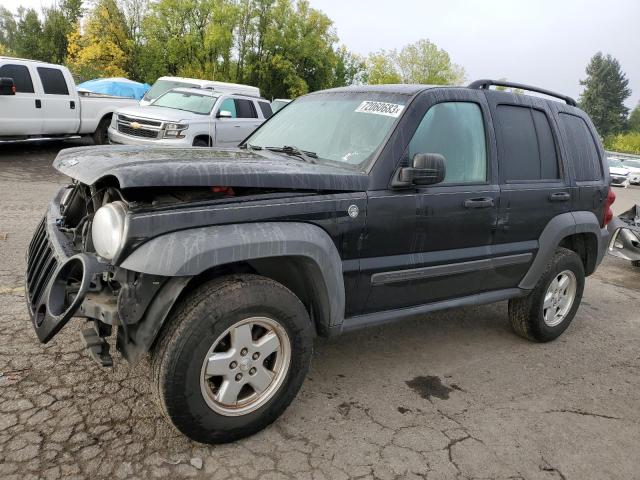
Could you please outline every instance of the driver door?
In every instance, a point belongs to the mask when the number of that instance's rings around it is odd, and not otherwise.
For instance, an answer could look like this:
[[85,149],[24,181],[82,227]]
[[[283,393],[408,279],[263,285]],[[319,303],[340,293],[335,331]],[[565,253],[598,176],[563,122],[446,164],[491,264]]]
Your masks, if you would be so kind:
[[366,233],[361,252],[361,284],[369,287],[360,311],[366,313],[425,304],[499,288],[502,283],[491,262],[495,254],[492,243],[497,221],[499,191],[494,164],[495,154],[488,106],[482,92],[471,91],[439,92],[437,98],[433,92],[424,92],[429,98],[417,119],[418,125],[397,164],[407,164],[416,153],[437,153],[444,156],[447,170],[445,180],[440,184],[395,190],[391,188],[369,192]]

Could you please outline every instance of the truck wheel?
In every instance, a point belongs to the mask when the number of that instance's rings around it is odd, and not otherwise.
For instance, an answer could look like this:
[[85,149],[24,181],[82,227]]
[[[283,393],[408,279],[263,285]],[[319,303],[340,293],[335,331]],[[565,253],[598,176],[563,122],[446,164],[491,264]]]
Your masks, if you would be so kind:
[[519,335],[532,341],[545,342],[553,340],[562,334],[570,324],[580,304],[584,288],[585,278],[583,263],[578,255],[574,252],[565,248],[558,248],[534,289],[525,297],[513,299],[509,301],[508,311],[513,329]]
[[165,416],[176,429],[194,440],[205,443],[220,443],[229,442],[251,435],[266,427],[281,415],[296,395],[308,371],[313,348],[313,330],[311,321],[301,301],[286,287],[268,278],[248,274],[225,277],[207,282],[190,293],[171,314],[152,353],[152,368],[157,400]]
[[206,140],[201,138],[197,138],[199,139],[194,140],[193,145],[195,147],[208,147],[212,146],[209,144],[212,143],[208,140]]
[[95,145],[102,145],[108,143],[108,129],[111,122],[111,118],[103,118],[100,122],[95,132],[91,135]]

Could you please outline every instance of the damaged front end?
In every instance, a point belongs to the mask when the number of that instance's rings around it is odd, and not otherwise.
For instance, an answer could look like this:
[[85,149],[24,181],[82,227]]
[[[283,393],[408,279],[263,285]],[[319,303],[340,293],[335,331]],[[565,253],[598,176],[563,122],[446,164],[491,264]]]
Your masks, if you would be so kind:
[[46,214],[37,227],[26,253],[27,269],[25,277],[25,286],[28,309],[38,339],[46,344],[74,317],[87,318],[87,326],[80,331],[88,352],[102,366],[113,365],[106,337],[111,335],[113,326],[118,326],[117,347],[130,362],[137,362],[147,351],[149,341],[140,342],[140,338],[153,335],[158,332],[143,332],[138,324],[148,312],[149,306],[160,290],[169,282],[174,293],[155,307],[154,315],[166,315],[180,291],[189,280],[184,278],[168,278],[125,270],[114,265],[113,259],[106,259],[97,252],[92,237],[92,224],[99,208],[124,200],[118,188],[105,185],[96,188],[76,182],[58,193],[50,204]]
[[612,255],[632,262],[634,266],[640,266],[640,205],[636,205],[612,220],[608,227],[612,235],[607,252]]

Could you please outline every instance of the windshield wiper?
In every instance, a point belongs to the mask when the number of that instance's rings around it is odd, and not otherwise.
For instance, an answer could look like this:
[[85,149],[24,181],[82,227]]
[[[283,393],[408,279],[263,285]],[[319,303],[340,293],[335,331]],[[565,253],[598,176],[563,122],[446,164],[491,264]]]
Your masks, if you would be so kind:
[[238,147],[241,149],[260,150],[262,150],[263,147],[257,145],[253,145],[249,143],[245,143],[242,145]]
[[302,159],[306,162],[311,164],[315,164],[318,157],[317,153],[309,151],[305,151],[295,146],[291,145],[286,145],[282,147],[264,147],[268,150],[276,152],[281,152],[287,154],[296,156]]

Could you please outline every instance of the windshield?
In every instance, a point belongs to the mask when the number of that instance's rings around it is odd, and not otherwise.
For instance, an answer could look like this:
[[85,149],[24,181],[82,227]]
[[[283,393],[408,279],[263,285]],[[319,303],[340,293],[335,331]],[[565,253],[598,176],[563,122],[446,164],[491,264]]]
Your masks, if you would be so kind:
[[358,167],[362,170],[365,164],[377,150],[404,108],[409,96],[399,94],[381,93],[328,93],[301,97],[273,117],[257,131],[245,142],[252,147],[273,147],[294,146],[306,152],[314,152],[320,161],[324,159]]
[[218,97],[215,95],[203,95],[189,92],[171,91],[163,95],[150,105],[154,107],[163,107],[181,110],[203,115],[208,115],[211,111]]
[[609,159],[609,163],[610,167],[615,167],[624,168],[624,166],[622,162],[616,159]]
[[143,98],[146,100],[151,100],[155,99],[159,97],[168,91],[172,89],[181,87],[186,88],[190,87],[197,88],[199,87],[199,85],[186,82],[177,81],[169,80],[157,80],[153,85],[146,93]]
[[640,161],[638,160],[626,160],[623,165],[628,167],[640,169]]

